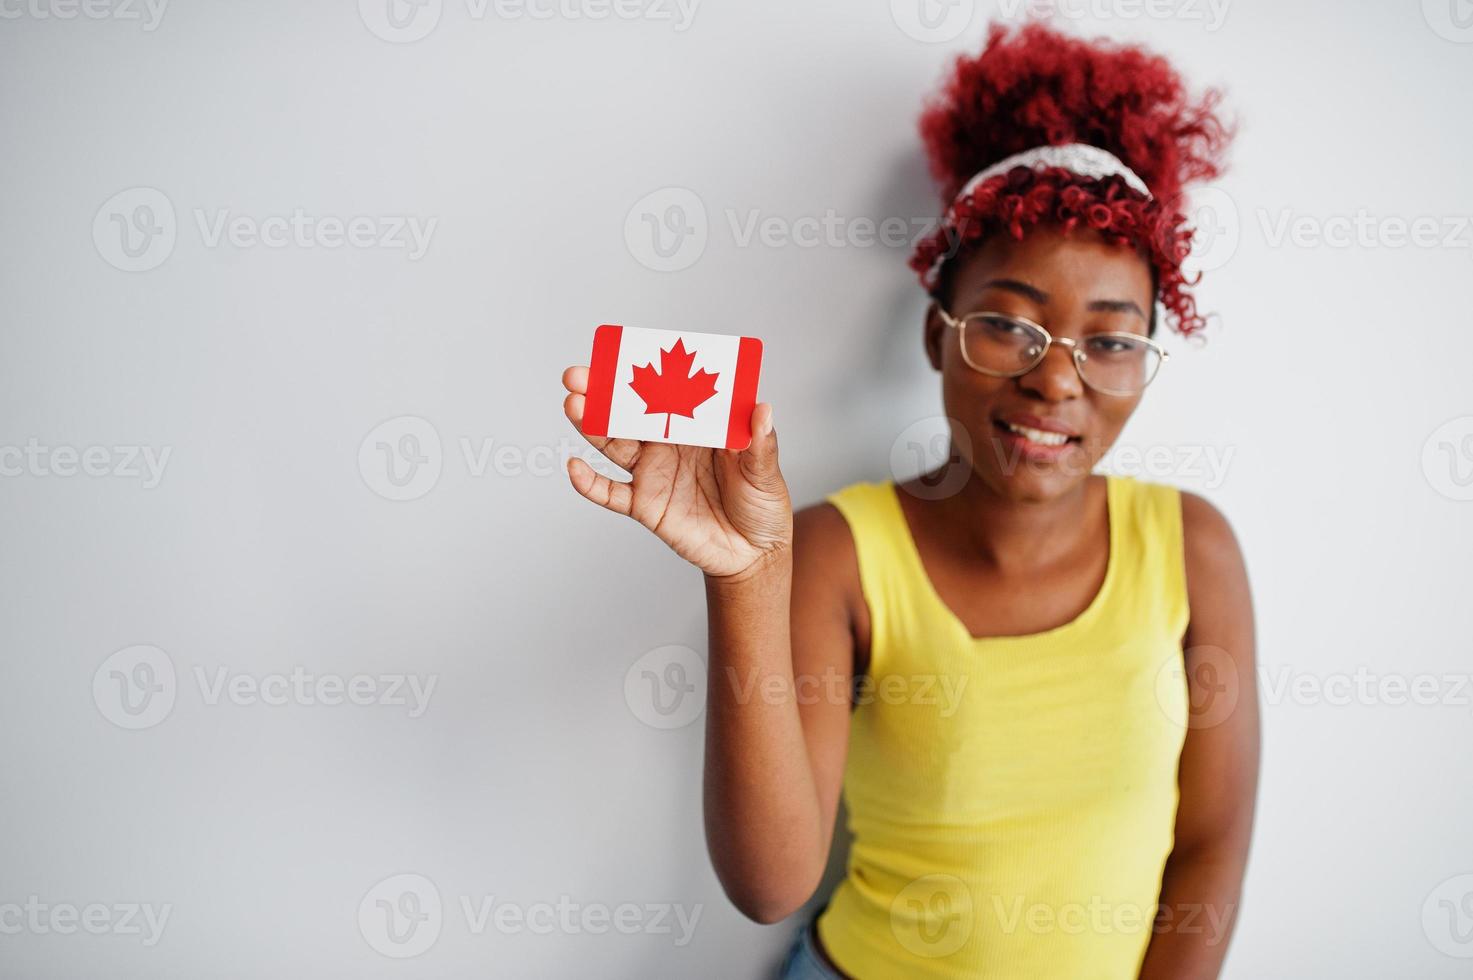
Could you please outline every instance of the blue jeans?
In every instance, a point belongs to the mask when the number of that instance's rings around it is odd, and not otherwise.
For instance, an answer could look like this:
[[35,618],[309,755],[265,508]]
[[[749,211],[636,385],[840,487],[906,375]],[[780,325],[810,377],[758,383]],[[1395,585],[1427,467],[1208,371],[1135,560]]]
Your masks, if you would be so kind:
[[805,922],[796,935],[779,969],[777,980],[843,980],[842,976],[827,965],[816,944],[814,932],[816,918],[824,910],[820,909]]

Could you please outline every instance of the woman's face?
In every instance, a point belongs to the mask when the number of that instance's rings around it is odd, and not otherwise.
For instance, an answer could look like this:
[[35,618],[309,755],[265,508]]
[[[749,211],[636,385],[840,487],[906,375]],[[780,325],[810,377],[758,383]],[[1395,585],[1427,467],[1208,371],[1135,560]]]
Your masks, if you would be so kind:
[[[1142,397],[1104,394],[1086,386],[1075,369],[1069,349],[1054,344],[1037,367],[1017,378],[996,378],[972,369],[962,357],[958,335],[933,309],[926,320],[925,342],[932,365],[941,372],[945,410],[952,422],[954,448],[991,490],[1011,500],[1036,501],[1054,500],[1080,486],[1116,439]],[[1067,237],[1056,228],[1037,227],[1019,241],[999,235],[959,258],[953,274],[949,313],[957,319],[971,312],[986,311],[1022,316],[1044,326],[1053,337],[1077,340],[1096,332],[1148,333],[1153,294],[1149,265],[1135,250],[1106,242],[1093,232],[1077,229]],[[1020,428],[1067,433],[1069,441],[1059,446],[1029,438]]]

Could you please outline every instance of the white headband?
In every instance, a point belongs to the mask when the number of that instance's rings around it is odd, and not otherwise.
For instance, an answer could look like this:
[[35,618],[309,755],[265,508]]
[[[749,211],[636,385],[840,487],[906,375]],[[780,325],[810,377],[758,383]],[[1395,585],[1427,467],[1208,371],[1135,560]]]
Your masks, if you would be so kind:
[[1040,146],[1011,155],[987,167],[972,177],[956,195],[957,200],[965,196],[986,180],[1020,166],[1038,170],[1050,167],[1058,167],[1083,176],[1098,179],[1114,175],[1120,176],[1128,186],[1150,199],[1151,195],[1144,181],[1115,155],[1101,148],[1080,142],[1060,145]]

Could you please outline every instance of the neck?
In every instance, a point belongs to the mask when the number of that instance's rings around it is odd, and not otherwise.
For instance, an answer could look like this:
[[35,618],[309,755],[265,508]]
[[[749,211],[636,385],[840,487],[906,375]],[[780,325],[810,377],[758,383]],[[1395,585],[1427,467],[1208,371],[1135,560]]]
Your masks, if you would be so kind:
[[[1003,572],[1025,572],[1033,568],[1050,565],[1066,559],[1097,532],[1092,480],[1086,479],[1058,497],[1045,500],[1022,500],[1003,495],[972,471],[959,492],[934,502],[934,512],[947,530],[945,536],[952,547]],[[944,480],[951,469],[958,467],[970,469],[969,463],[953,455],[932,478]],[[951,479],[960,479],[960,474],[952,474]]]

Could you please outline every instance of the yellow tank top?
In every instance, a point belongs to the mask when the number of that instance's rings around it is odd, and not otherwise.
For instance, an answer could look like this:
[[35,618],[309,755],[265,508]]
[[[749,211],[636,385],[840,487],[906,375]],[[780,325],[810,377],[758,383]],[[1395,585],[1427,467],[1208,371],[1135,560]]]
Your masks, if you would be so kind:
[[828,497],[851,527],[871,628],[870,668],[856,695],[843,788],[853,842],[846,875],[816,923],[823,946],[842,971],[859,980],[903,978],[1006,978],[1010,980],[1123,980],[1136,977],[1150,937],[1178,804],[1177,765],[1186,730],[1188,696],[1180,652],[1188,614],[1179,491],[1172,487],[1107,476],[1110,550],[1103,585],[1084,613],[1063,626],[1031,635],[975,638],[939,597],[925,573],[891,482],[854,484]]

